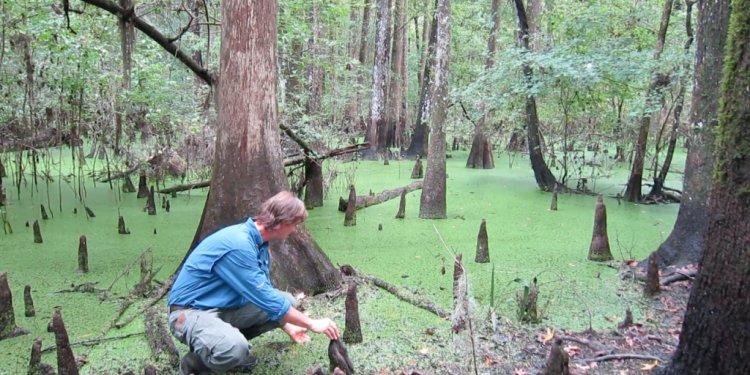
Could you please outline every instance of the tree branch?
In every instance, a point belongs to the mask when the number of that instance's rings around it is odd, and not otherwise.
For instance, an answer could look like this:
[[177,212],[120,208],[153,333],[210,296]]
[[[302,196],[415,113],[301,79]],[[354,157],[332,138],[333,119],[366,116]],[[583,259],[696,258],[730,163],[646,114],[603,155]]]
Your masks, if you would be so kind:
[[212,87],[216,82],[214,77],[204,68],[172,42],[154,27],[141,18],[137,17],[132,9],[124,9],[111,1],[105,0],[81,0],[84,2],[93,5],[110,13],[125,21],[132,22],[134,26],[149,37],[184,64],[207,84]]

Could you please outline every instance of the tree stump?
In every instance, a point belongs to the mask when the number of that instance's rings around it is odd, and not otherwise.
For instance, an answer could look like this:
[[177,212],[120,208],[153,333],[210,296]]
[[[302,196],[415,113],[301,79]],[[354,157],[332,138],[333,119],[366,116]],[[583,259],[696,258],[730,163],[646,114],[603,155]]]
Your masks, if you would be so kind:
[[15,315],[12,303],[12,295],[7,278],[7,272],[0,272],[0,340],[7,338],[10,338],[29,333],[25,330],[16,326],[15,319]]
[[562,346],[563,340],[560,338],[555,338],[545,365],[545,368],[541,375],[570,375],[569,366],[569,357]]
[[343,343],[339,340],[331,340],[329,344],[328,350],[328,354],[330,363],[330,370],[332,373],[336,367],[343,371],[346,375],[350,375],[354,374],[353,366],[350,359],[349,359],[347,351]]
[[78,369],[69,340],[68,336],[61,314],[61,309],[57,306],[53,314],[52,320],[48,326],[48,332],[53,332],[55,336],[55,340],[57,351],[58,374],[63,375],[78,375]]
[[27,374],[30,375],[56,375],[54,369],[51,365],[41,362],[42,350],[41,351],[42,341],[42,337],[37,337],[32,345],[31,355],[30,357],[29,366]]
[[28,317],[34,317],[35,315],[35,310],[33,300],[31,294],[31,289],[30,285],[25,285],[24,290],[24,294],[25,316]]
[[608,261],[613,259],[608,240],[607,227],[606,208],[604,204],[602,195],[598,195],[597,201],[595,209],[594,226],[592,238],[588,256],[588,260],[599,261]]
[[348,202],[345,214],[345,219],[344,226],[356,226],[356,193],[354,185],[350,185],[350,190]]
[[467,329],[469,321],[468,296],[468,284],[464,272],[462,261],[462,254],[457,254],[454,262],[453,285],[453,297],[454,307],[451,319],[453,332],[457,334]]
[[79,272],[83,273],[87,273],[89,271],[88,264],[87,240],[85,235],[81,235],[79,238],[78,256],[78,260]]
[[135,186],[129,176],[126,176],[123,178],[124,182],[122,188],[122,192],[125,193],[131,193],[136,192]]
[[649,256],[647,266],[647,270],[644,294],[649,297],[653,296],[657,294],[661,291],[659,273],[658,261],[656,252],[652,252]]
[[43,240],[39,224],[37,220],[35,220],[33,224],[34,243],[43,243]]
[[405,215],[405,209],[406,191],[402,191],[400,198],[399,208],[395,218],[400,219],[404,219]]
[[346,324],[343,336],[343,341],[349,344],[361,343],[363,340],[361,331],[361,327],[358,309],[357,284],[352,281],[348,287],[345,304],[346,311],[345,324]]
[[121,234],[126,234],[124,235],[130,234],[130,232],[126,227],[125,221],[123,216],[119,216],[118,219],[118,233]]
[[412,179],[420,179],[424,177],[424,172],[422,163],[421,158],[418,154],[416,158],[415,164],[412,171],[411,176]]
[[46,210],[45,206],[42,204],[40,204],[41,216],[43,220],[48,220],[49,218],[49,217]]
[[138,187],[137,198],[147,198],[149,195],[149,189],[148,187],[145,173],[142,172],[139,177],[139,185]]
[[488,263],[490,260],[488,246],[488,237],[486,227],[486,220],[482,218],[482,220],[477,238],[475,261],[477,263]]
[[146,210],[149,216],[150,215],[156,215],[155,196],[154,186],[152,185],[149,192],[147,200]]

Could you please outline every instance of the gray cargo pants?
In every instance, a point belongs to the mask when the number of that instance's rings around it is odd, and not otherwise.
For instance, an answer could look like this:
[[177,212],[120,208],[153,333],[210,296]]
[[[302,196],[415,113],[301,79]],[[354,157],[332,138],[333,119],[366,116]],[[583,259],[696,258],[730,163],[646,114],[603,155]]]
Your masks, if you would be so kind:
[[[199,356],[205,365],[215,372],[224,372],[248,362],[250,354],[250,347],[248,340],[280,326],[281,322],[269,320],[268,314],[253,304],[249,304],[238,308],[202,310],[187,308],[169,313],[169,327],[173,336],[183,343],[189,346],[190,350]],[[286,292],[280,292],[291,302],[293,306],[297,306],[297,301],[292,295]]]

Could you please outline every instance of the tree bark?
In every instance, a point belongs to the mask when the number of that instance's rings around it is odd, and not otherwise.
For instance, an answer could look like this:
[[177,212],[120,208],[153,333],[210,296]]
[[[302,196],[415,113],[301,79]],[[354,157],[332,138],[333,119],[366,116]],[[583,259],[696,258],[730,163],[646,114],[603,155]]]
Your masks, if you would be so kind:
[[[544,159],[540,136],[539,121],[536,103],[534,95],[529,93],[526,98],[525,105],[525,125],[527,133],[528,150],[531,164],[538,187],[544,191],[551,191],[557,182],[554,176],[549,169]],[[531,50],[529,42],[530,35],[528,21],[522,0],[514,0],[517,13],[519,27],[518,42],[520,47],[527,51]],[[523,71],[527,86],[530,89],[532,85],[531,81],[533,72],[528,63],[523,63]]]
[[375,40],[376,50],[372,73],[372,94],[366,140],[370,144],[369,157],[374,157],[385,149],[386,117],[385,109],[387,76],[390,40],[388,38],[388,32],[390,25],[390,17],[389,0],[377,0],[376,36]]
[[716,165],[710,199],[709,222],[704,251],[701,258],[701,268],[689,298],[678,346],[672,361],[663,373],[670,374],[750,374],[750,363],[747,359],[748,347],[750,340],[750,285],[747,280],[750,267],[750,198],[750,110],[750,0],[737,0],[732,2],[724,69],[720,98],[719,121],[717,134]]
[[[646,93],[646,102],[644,111],[641,118],[638,135],[634,148],[634,155],[630,175],[624,195],[624,199],[630,202],[641,202],[642,194],[641,190],[643,173],[649,130],[653,108],[659,101],[658,95],[660,89],[664,87],[669,83],[669,79],[661,74],[654,72],[648,89]],[[663,50],[665,42],[667,30],[673,4],[673,0],[665,0],[661,20],[660,28],[657,34],[657,44],[654,59],[658,61]]]
[[[485,124],[488,117],[491,117],[491,113],[487,113],[485,109],[485,104],[483,100],[480,104],[480,110],[482,115],[475,126],[471,149],[468,157],[466,167],[480,169],[494,169],[494,159],[491,148],[491,143],[485,133]],[[485,64],[485,71],[489,71],[494,65],[500,18],[499,11],[500,0],[492,0],[492,25],[488,39],[488,52]]]
[[423,188],[420,201],[419,217],[425,219],[443,219],[447,218],[446,209],[446,153],[445,122],[448,103],[448,73],[451,33],[451,5],[450,0],[437,0],[435,14],[436,36],[432,70],[434,74],[427,89],[433,103],[429,112],[431,137],[430,137],[428,157]]
[[708,226],[708,217],[709,197],[713,167],[714,139],[713,130],[718,120],[719,92],[730,9],[728,2],[716,0],[699,0],[698,5],[695,66],[690,121],[692,125],[688,139],[688,147],[683,186],[683,193],[676,221],[672,231],[669,236],[659,247],[656,252],[661,266],[674,265],[680,266],[692,263],[697,263],[704,245],[705,233]]
[[[263,201],[280,191],[288,189],[283,167],[278,124],[276,65],[276,26],[277,2],[272,0],[252,2],[224,2],[222,6],[222,34],[220,74],[217,97],[218,123],[211,188],[191,251],[204,237],[222,227],[242,221],[250,214],[258,212]],[[341,277],[303,225],[299,227],[285,242],[271,242],[272,276],[275,287],[281,289],[294,288],[310,292],[317,292],[337,285]]]

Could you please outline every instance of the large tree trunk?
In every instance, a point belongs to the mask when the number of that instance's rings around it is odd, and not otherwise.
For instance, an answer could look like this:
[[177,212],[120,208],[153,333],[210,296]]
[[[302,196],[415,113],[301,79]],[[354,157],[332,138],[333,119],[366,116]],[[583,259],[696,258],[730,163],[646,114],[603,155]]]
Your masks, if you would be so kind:
[[448,78],[449,50],[451,35],[451,15],[450,0],[437,0],[435,14],[436,32],[435,53],[433,59],[433,76],[428,87],[433,105],[430,111],[430,129],[432,135],[430,139],[428,157],[423,188],[420,201],[419,217],[425,219],[446,219],[446,178],[445,133],[444,129],[448,100]]
[[[640,122],[638,136],[634,148],[634,155],[630,175],[624,195],[625,200],[632,202],[640,202],[642,195],[641,190],[644,164],[648,140],[648,136],[651,120],[652,109],[659,101],[657,96],[661,88],[665,87],[669,83],[669,79],[662,74],[654,72],[648,89],[646,93],[646,104]],[[673,0],[665,0],[661,20],[661,24],[657,36],[657,44],[654,59],[658,61],[663,50],[664,45],[671,12],[673,5]]]
[[[482,116],[477,123],[474,130],[474,135],[470,152],[468,157],[466,166],[467,168],[490,169],[494,169],[494,159],[491,148],[491,143],[488,139],[485,133],[485,126],[487,119],[492,114],[485,112],[485,103],[481,102],[481,108]],[[489,71],[494,65],[498,32],[499,28],[499,10],[500,0],[492,0],[492,27],[488,39],[488,53],[485,65],[485,71]]]
[[717,0],[700,0],[698,4],[698,12],[696,36],[696,54],[690,122],[693,126],[688,141],[688,149],[680,207],[674,227],[668,238],[661,244],[656,252],[661,266],[697,263],[704,243],[704,237],[708,223],[709,190],[712,182],[714,136],[713,129],[718,121],[719,95],[719,85],[723,68],[723,56],[730,10],[728,2]]
[[747,279],[750,268],[750,199],[750,148],[748,144],[750,137],[750,6],[750,0],[734,0],[732,4],[732,9],[720,99],[716,166],[710,198],[709,223],[704,252],[701,258],[701,268],[690,295],[677,350],[670,365],[665,370],[665,374],[750,374],[750,362],[748,358],[748,344],[750,340],[750,284]]
[[366,140],[370,145],[370,150],[367,154],[371,157],[384,150],[386,146],[384,137],[386,133],[386,113],[385,108],[389,45],[388,32],[390,25],[390,17],[389,0],[377,0],[376,36],[375,40],[376,48],[375,59],[372,71],[372,94]]
[[405,153],[408,156],[420,156],[425,157],[428,153],[428,149],[430,134],[429,121],[430,113],[433,99],[430,90],[433,78],[433,64],[430,60],[434,53],[436,42],[436,23],[433,16],[431,24],[431,31],[426,35],[429,35],[429,41],[424,48],[427,52],[427,60],[421,73],[422,80],[420,82],[420,101],[417,110],[416,120],[409,147]]
[[388,93],[387,120],[386,147],[401,147],[403,143],[403,139],[406,121],[407,123],[406,114],[407,105],[406,98],[406,88],[407,70],[406,61],[407,45],[406,31],[408,27],[406,0],[395,0],[394,24],[392,33],[393,37],[391,59],[391,73]]
[[[532,168],[538,187],[544,191],[552,191],[557,183],[556,179],[548,167],[544,159],[540,136],[539,121],[535,98],[533,94],[527,94],[525,109],[525,124],[527,132],[527,138],[529,155]],[[521,47],[526,50],[530,50],[529,39],[529,26],[528,21],[522,0],[515,0],[520,32],[518,42]],[[527,63],[523,63],[523,70],[527,85],[530,89],[533,72],[531,67]]]
[[[255,2],[225,1],[222,8],[223,22],[220,73],[217,98],[218,124],[211,188],[191,251],[200,239],[222,227],[242,221],[248,216],[258,212],[263,201],[278,192],[288,188],[284,172],[277,119],[276,40],[276,23],[277,5],[275,0],[264,0]],[[333,286],[340,276],[304,227],[300,226],[285,242],[271,244],[273,279],[278,288],[292,287],[308,291],[317,291]]]

